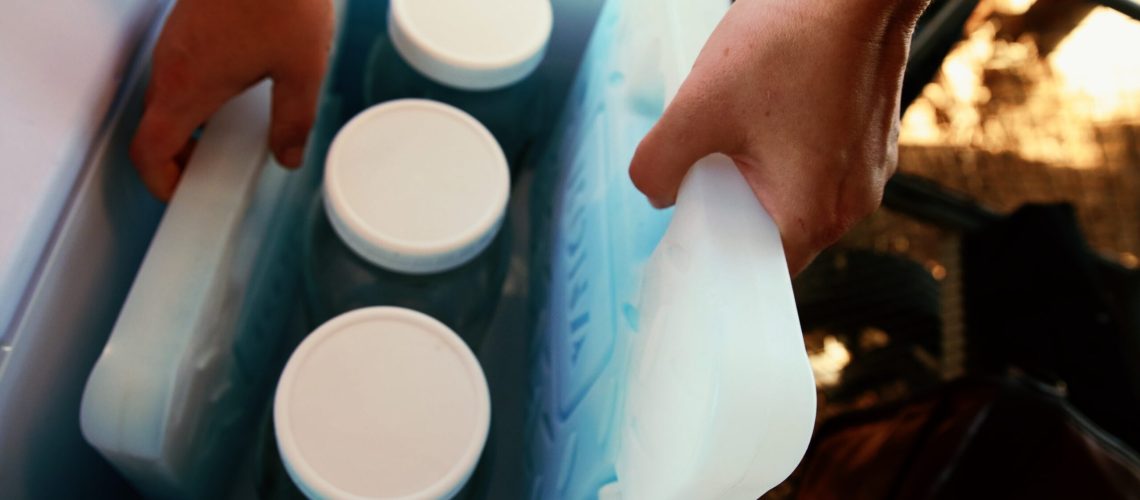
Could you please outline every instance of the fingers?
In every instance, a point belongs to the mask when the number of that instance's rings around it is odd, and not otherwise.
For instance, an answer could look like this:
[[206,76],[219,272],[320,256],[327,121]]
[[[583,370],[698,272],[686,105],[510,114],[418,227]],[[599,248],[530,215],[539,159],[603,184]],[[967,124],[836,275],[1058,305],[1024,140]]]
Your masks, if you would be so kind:
[[280,165],[295,168],[301,165],[308,134],[315,119],[323,70],[323,66],[302,73],[289,75],[274,79],[271,128],[270,133],[270,147]]
[[801,218],[794,220],[776,220],[777,225],[780,229],[784,251],[789,273],[792,277],[796,276],[808,266],[822,250],[834,243],[837,239],[827,241],[819,236],[812,233],[806,224],[812,224]]
[[[175,70],[166,70],[164,66],[156,64],[155,73],[145,99],[145,109],[131,146],[130,155],[146,187],[156,198],[168,202],[172,196],[193,145],[190,139],[194,130],[219,108],[224,101],[240,91],[241,86],[219,90],[192,85]],[[275,80],[273,95],[272,122],[270,134],[270,146],[278,160],[283,166],[296,167],[300,165],[307,136],[315,117],[317,100],[324,68],[323,64],[314,66],[311,72],[298,72]]]
[[806,268],[821,251],[835,243],[859,221],[870,215],[879,206],[882,194],[881,183],[870,175],[855,175],[843,177],[828,175],[841,167],[818,163],[790,162],[778,168],[759,169],[755,163],[738,161],[751,187],[779,229],[790,274],[794,276]]
[[818,256],[822,249],[814,249],[806,247],[797,247],[786,242],[784,244],[789,274],[793,278],[803,271]]
[[810,178],[795,173],[788,175],[788,170],[801,170],[789,165],[781,165],[777,168],[749,155],[744,155],[733,158],[751,189],[779,230],[789,273],[794,276],[808,265],[821,248],[821,236],[815,234],[821,219],[820,201],[823,196],[802,196],[803,192],[818,193],[824,192],[829,189],[820,185],[809,184]]
[[319,89],[327,61],[334,25],[332,5],[329,0],[294,0],[279,9],[262,9],[259,2],[235,2],[223,0],[203,0],[192,2],[177,2],[168,18],[154,50],[152,79],[145,99],[143,115],[131,146],[131,156],[146,186],[159,199],[170,200],[181,173],[179,154],[189,147],[192,132],[230,98],[266,77],[274,80],[273,113],[269,144],[282,165],[298,166],[301,162],[306,136],[314,118]]
[[178,160],[186,158],[192,145],[190,139],[193,132],[217,105],[185,94],[167,92],[153,85],[148,92],[147,104],[130,148],[130,156],[145,186],[155,197],[165,202],[170,200],[181,174],[183,164]]
[[703,157],[716,152],[722,152],[729,143],[728,138],[734,127],[721,123],[715,123],[715,110],[707,105],[710,100],[698,98],[700,83],[687,82],[654,127],[639,144],[630,166],[630,177],[636,187],[646,195],[655,207],[662,208],[673,205],[680,185],[690,167]]
[[299,32],[304,31],[310,35],[304,38],[303,49],[290,51],[270,67],[269,77],[274,81],[270,141],[270,147],[280,165],[293,168],[299,167],[302,163],[308,135],[316,116],[318,100],[330,53],[334,22],[333,12],[330,1],[318,1],[304,3],[306,15],[287,19],[304,24],[285,31]]

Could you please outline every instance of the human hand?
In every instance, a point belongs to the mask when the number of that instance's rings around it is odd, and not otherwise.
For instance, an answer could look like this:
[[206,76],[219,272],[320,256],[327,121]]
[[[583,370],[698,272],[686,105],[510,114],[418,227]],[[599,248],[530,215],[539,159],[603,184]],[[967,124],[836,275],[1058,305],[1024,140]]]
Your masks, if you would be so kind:
[[158,198],[166,202],[171,198],[192,144],[191,135],[226,101],[264,78],[273,79],[272,115],[269,144],[278,162],[287,167],[300,166],[307,136],[315,117],[318,94],[327,63],[334,25],[334,16],[330,0],[179,0],[167,20],[154,51],[151,79],[146,95],[144,112],[131,146],[130,155],[145,185]]
[[737,0],[712,34],[683,85],[657,124],[639,145],[629,170],[632,181],[658,207],[673,205],[680,184],[692,164],[716,151],[731,157],[780,230],[790,271],[796,275],[820,252],[880,205],[885,182],[896,171],[900,89],[914,25],[929,0]]

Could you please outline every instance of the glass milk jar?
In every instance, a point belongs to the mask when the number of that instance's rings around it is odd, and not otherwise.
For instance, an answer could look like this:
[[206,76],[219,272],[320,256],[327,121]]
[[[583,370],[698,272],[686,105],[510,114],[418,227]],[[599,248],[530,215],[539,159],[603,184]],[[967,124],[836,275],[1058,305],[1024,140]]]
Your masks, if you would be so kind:
[[405,99],[374,106],[354,117],[337,135],[328,152],[322,189],[311,204],[304,250],[303,269],[307,308],[313,327],[348,310],[369,306],[399,306],[428,314],[453,329],[476,351],[497,305],[509,258],[509,243],[502,227],[509,194],[509,172],[503,152],[488,130],[466,113],[448,105],[427,100]]
[[542,85],[535,70],[544,57],[553,24],[551,6],[549,0],[390,0],[387,29],[377,36],[368,59],[364,84],[366,102],[373,103],[408,97],[432,99],[450,104],[466,111],[486,126],[500,143],[513,168],[530,145],[543,116]]

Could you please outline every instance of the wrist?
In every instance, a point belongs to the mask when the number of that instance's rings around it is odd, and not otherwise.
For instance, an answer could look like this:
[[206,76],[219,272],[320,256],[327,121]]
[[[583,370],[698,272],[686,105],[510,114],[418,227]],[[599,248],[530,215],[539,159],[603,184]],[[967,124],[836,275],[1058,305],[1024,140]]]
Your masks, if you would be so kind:
[[850,0],[846,1],[824,0],[785,0],[784,6],[799,10],[802,16],[828,21],[831,26],[849,29],[867,35],[894,38],[898,35],[909,36],[919,18],[929,4],[931,0]]
[[908,36],[912,32],[916,23],[928,6],[931,0],[893,0],[887,3],[893,4],[891,11],[890,16],[897,29],[905,30]]

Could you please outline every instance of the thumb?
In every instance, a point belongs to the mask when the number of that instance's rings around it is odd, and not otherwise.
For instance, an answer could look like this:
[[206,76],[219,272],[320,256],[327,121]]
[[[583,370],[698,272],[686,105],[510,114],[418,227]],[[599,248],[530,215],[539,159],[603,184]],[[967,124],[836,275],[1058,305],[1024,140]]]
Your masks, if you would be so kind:
[[718,126],[715,119],[709,119],[717,113],[708,107],[709,100],[699,98],[694,85],[683,85],[673,102],[669,105],[660,119],[639,144],[631,162],[629,174],[633,183],[656,208],[665,208],[674,204],[681,183],[688,171],[698,160],[712,153],[723,152],[728,143],[728,134],[722,133],[729,128],[722,124]]
[[301,165],[309,131],[315,119],[322,75],[323,71],[314,71],[274,78],[272,105],[272,116],[269,143],[277,162],[283,166],[294,168]]

